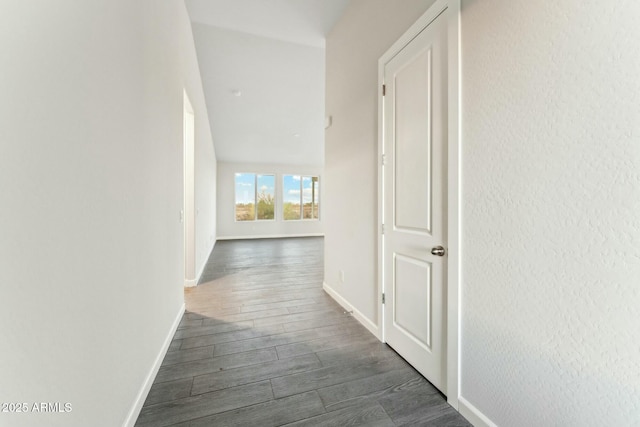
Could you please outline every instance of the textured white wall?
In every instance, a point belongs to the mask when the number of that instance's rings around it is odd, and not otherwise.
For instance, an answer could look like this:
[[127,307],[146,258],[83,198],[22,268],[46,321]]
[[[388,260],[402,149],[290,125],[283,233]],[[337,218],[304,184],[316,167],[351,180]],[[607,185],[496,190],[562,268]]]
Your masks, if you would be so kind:
[[182,1],[73,0],[2,1],[0,11],[0,243],[0,402],[71,402],[72,413],[0,414],[0,426],[118,426],[124,423],[183,302],[182,227],[178,219],[182,203],[182,99],[185,86],[194,105],[200,159],[197,183],[201,195],[208,181],[211,195],[198,198],[213,219],[199,222],[199,228],[215,235],[215,162],[188,18]]
[[[333,117],[333,124],[325,133],[325,265],[324,282],[373,323],[377,324],[377,144],[377,60],[432,4],[434,0],[403,0],[400,8],[397,3],[384,0],[351,0],[344,14],[328,36],[326,46],[326,114]],[[340,283],[339,270],[344,271],[345,281]]]
[[[218,162],[218,199],[217,203],[218,233],[218,238],[222,239],[237,238],[251,238],[315,235],[324,234],[324,179],[321,167],[268,164],[233,163]],[[276,174],[276,221],[263,221],[235,222],[235,173]],[[282,221],[282,182],[284,174],[295,175],[320,176],[320,221]]]
[[640,167],[640,25],[640,3],[562,0],[552,2],[497,0],[464,0],[462,12],[463,254],[461,395],[499,426],[631,426],[640,423]]

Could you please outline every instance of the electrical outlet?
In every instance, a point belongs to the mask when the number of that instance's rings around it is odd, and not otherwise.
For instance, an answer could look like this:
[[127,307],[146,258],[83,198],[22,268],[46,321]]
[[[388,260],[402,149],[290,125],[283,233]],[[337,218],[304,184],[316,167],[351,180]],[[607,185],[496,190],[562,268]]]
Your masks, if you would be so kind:
[[345,275],[343,270],[340,270],[339,273],[340,282],[343,283],[344,283],[345,279]]

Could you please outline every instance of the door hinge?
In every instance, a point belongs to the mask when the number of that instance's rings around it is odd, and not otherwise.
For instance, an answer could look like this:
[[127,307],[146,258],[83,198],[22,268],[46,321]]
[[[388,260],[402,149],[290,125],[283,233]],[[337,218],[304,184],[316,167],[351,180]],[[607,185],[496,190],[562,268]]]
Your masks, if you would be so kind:
[[383,234],[384,236],[385,232],[385,226],[383,223],[381,226],[381,234]]
[[387,155],[383,154],[381,156],[381,164],[383,167],[386,163],[386,156]]
[[382,86],[382,96],[385,96],[386,94],[386,86],[384,83]]
[[386,301],[385,297],[385,293],[382,293],[382,304],[385,304],[385,299]]

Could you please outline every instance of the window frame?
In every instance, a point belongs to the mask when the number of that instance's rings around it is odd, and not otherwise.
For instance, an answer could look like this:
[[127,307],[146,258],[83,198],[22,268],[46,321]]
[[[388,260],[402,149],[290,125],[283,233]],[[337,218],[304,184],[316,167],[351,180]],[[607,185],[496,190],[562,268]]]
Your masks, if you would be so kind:
[[[320,221],[321,216],[320,213],[320,175],[304,174],[282,174],[282,190],[283,196],[281,205],[282,211],[282,222],[291,221]],[[300,177],[299,192],[300,214],[298,219],[287,219],[284,214],[285,198],[285,177],[289,177],[293,177],[297,176]],[[314,201],[312,196],[312,205],[311,212],[313,216],[314,204],[317,210],[317,217],[313,218],[304,218],[304,211],[303,182],[305,178],[310,178],[312,187],[313,189],[314,182],[317,183],[317,192],[313,192],[316,196],[317,202]]]
[[[277,215],[277,174],[273,173],[243,172],[234,172],[234,194],[233,215],[235,223],[251,223],[276,221],[278,216]],[[239,175],[253,175],[253,184],[254,188],[253,197],[254,215],[253,219],[243,220],[238,220],[237,215],[237,182],[236,180]],[[262,219],[258,218],[258,177],[273,176],[273,202],[274,210],[272,219]]]

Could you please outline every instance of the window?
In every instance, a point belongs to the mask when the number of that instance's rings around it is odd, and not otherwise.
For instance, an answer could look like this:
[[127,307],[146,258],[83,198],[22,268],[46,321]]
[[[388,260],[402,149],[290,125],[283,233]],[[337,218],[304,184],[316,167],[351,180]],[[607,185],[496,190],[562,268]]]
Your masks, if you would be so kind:
[[283,180],[283,220],[319,219],[319,178],[315,176],[284,175]]
[[235,217],[237,221],[275,220],[275,175],[262,175],[250,173],[235,173]]

